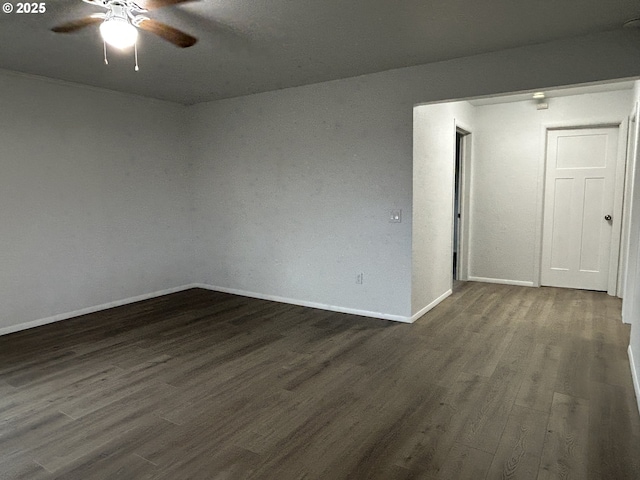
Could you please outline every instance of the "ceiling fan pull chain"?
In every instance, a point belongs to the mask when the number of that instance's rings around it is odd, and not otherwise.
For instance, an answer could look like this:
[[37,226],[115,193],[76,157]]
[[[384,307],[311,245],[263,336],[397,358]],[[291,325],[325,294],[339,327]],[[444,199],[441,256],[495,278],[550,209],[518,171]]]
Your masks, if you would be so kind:
[[137,41],[135,44],[134,42],[134,47],[135,65],[135,71],[139,71],[138,60],[137,45]]
[[106,43],[103,39],[104,53],[104,61],[106,65],[108,65],[107,52]]

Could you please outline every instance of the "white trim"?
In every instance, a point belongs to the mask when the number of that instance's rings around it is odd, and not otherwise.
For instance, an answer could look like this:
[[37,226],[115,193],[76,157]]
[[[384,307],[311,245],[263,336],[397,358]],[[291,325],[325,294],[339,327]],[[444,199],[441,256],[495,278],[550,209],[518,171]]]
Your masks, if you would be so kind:
[[504,279],[492,278],[482,277],[470,276],[468,281],[472,281],[488,283],[501,284],[519,286],[523,286],[532,287],[537,286],[531,281],[524,281]]
[[623,198],[622,209],[622,227],[618,273],[617,296],[623,299],[626,279],[626,272],[630,248],[630,239],[631,231],[630,226],[633,192],[633,188],[635,164],[633,157],[636,141],[637,129],[635,123],[635,118],[636,104],[629,116],[627,134],[625,170]]
[[103,304],[56,315],[27,322],[0,328],[0,335],[4,335],[68,319],[120,306],[169,294],[174,293],[192,288],[198,288],[197,284],[190,284],[181,286],[132,297]]
[[406,323],[412,323],[411,317],[383,313],[337,306],[289,298],[237,289],[203,284],[195,284],[194,287],[253,298],[290,304],[319,309],[343,313]]
[[639,414],[640,412],[640,379],[638,378],[638,374],[636,369],[634,360],[633,351],[630,344],[628,348],[628,353],[630,364],[633,383]]
[[444,293],[436,299],[426,306],[413,315],[410,319],[410,323],[413,323],[424,315],[452,294],[452,289],[450,289]]
[[620,122],[618,136],[618,143],[614,198],[614,216],[612,228],[610,256],[609,278],[608,287],[608,294],[612,296],[617,296],[620,264],[620,259],[622,236],[622,229],[623,209],[625,182],[625,173],[627,161],[627,142],[629,122],[627,120]]
[[536,193],[536,204],[534,241],[533,286],[541,287],[542,262],[544,211],[545,185],[546,171],[547,141],[548,126],[542,124],[540,128],[539,145],[539,150],[540,154],[538,166],[537,186]]
[[252,292],[242,290],[197,283],[193,283],[111,302],[35,320],[0,328],[0,336],[88,314],[169,294],[193,288],[199,288],[248,297],[302,306],[343,313],[406,323],[412,323],[421,316],[451,294],[450,290],[423,309],[417,314],[411,317],[402,316],[336,306]]

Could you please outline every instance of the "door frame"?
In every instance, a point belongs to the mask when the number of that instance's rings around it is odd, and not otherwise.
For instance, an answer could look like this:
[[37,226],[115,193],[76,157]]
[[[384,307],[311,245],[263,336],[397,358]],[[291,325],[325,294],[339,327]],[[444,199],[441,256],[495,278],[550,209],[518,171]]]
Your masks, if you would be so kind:
[[[637,206],[632,206],[631,200],[636,193],[636,189],[640,189],[640,102],[636,102],[629,121],[629,128],[634,127],[634,141],[628,153],[627,165],[631,159],[633,168],[629,169],[627,177],[629,188],[626,193],[625,209],[629,217],[628,228],[627,247],[624,253],[625,270],[622,310],[622,320],[624,323],[631,324],[634,317],[638,293],[638,285],[636,281],[637,272],[640,270],[639,249],[630,243],[631,236],[639,230]],[[635,124],[630,120],[633,116],[635,119]]]
[[[456,133],[462,133],[461,150],[461,157],[459,177],[459,204],[461,219],[459,223],[458,240],[457,271],[458,280],[463,281],[468,281],[469,277],[469,261],[470,233],[469,222],[470,202],[471,198],[470,191],[472,145],[473,138],[471,129],[466,125],[455,118],[455,125],[453,142],[455,147]],[[455,196],[455,157],[454,160],[454,171],[452,189]],[[452,210],[454,212],[455,198],[452,198]],[[453,242],[453,230],[454,226],[452,222],[452,240]],[[455,216],[452,221],[456,222]]]
[[[626,156],[624,190],[624,199],[631,199],[633,194],[634,186],[634,174],[636,166],[635,162],[629,163],[633,160],[638,141],[639,129],[637,123],[637,104],[635,104],[629,115],[626,148]],[[627,278],[626,271],[627,271],[631,245],[630,246],[631,224],[631,202],[624,201],[623,205],[621,243],[621,251],[619,261],[617,296],[623,299]]]
[[626,119],[586,119],[580,122],[569,122],[549,123],[542,125],[541,144],[540,150],[542,153],[539,161],[536,218],[535,250],[536,254],[534,269],[535,287],[541,287],[543,234],[545,183],[547,164],[547,140],[549,131],[558,130],[574,130],[594,128],[618,128],[618,142],[614,194],[614,200],[610,255],[610,263],[607,287],[607,293],[612,296],[616,296],[617,288],[622,226],[622,220],[624,196],[624,185],[626,165],[626,146],[628,126],[628,118]]

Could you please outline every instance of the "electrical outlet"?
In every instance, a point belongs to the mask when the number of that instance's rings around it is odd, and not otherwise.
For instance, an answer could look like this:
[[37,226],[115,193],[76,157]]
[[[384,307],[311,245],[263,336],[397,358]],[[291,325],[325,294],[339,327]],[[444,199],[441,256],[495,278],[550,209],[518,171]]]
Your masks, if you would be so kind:
[[401,208],[396,210],[391,210],[389,222],[392,223],[401,223],[402,221],[402,212]]
[[358,273],[356,277],[356,284],[363,284],[363,273]]

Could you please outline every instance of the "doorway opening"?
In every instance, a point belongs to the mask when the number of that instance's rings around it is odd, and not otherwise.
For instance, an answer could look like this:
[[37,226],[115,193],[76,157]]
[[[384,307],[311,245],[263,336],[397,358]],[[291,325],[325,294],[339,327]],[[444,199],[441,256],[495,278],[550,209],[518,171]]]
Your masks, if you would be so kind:
[[453,229],[452,258],[453,262],[452,269],[454,281],[461,279],[461,258],[463,254],[462,229],[462,221],[464,201],[464,189],[463,189],[465,157],[468,154],[467,143],[469,132],[456,127],[455,147],[454,176],[453,215]]

